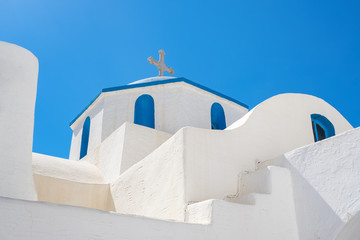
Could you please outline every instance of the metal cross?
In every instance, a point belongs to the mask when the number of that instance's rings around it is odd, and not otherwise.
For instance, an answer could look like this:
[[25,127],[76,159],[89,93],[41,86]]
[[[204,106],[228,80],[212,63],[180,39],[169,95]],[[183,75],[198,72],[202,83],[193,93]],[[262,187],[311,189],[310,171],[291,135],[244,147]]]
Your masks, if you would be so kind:
[[164,76],[164,72],[166,71],[170,73],[172,75],[174,72],[173,68],[170,68],[165,65],[164,60],[165,53],[163,49],[159,50],[159,61],[154,60],[153,57],[150,57],[147,59],[149,63],[154,65],[158,68],[159,72],[159,76]]

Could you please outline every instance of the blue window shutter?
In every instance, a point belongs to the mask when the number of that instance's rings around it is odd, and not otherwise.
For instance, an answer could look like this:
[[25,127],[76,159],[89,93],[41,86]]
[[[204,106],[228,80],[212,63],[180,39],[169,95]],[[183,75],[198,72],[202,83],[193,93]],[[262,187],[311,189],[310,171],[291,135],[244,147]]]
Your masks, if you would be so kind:
[[153,98],[149,95],[147,94],[146,94],[139,96],[135,103],[134,119],[134,123],[137,124],[152,128],[156,127],[155,126],[154,106],[154,102]]
[[331,137],[335,135],[335,129],[332,123],[325,117],[319,114],[311,114],[311,118],[313,131],[314,137],[315,142]]
[[222,130],[226,128],[226,123],[224,111],[222,107],[219,103],[213,103],[211,107],[211,128],[214,129]]
[[87,117],[84,123],[83,128],[81,141],[80,158],[80,159],[87,155],[88,147],[89,138],[90,130],[90,117]]

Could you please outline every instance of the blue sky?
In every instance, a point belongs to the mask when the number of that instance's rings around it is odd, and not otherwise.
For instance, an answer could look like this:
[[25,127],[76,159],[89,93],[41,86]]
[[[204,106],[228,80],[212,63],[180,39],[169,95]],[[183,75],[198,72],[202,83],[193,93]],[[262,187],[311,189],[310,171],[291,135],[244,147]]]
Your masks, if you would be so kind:
[[146,61],[150,55],[158,60],[158,49],[166,50],[165,62],[176,71],[174,76],[183,77],[218,91],[243,102],[252,108],[269,97],[281,93],[291,92],[311,94],[322,98],[341,112],[355,128],[360,125],[360,100],[360,1],[285,0],[217,1],[92,1],[4,0],[0,0],[0,40],[17,44],[28,49],[36,55],[40,63],[37,98],[35,114],[34,151],[51,155],[68,158],[72,133],[68,124],[96,95],[102,88],[125,85],[133,81],[157,75],[157,69]]

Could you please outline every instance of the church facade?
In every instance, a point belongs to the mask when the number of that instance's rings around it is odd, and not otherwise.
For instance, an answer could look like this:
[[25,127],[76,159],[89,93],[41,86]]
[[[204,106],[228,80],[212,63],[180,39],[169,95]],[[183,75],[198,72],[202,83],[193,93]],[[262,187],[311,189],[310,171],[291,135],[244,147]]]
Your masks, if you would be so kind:
[[73,132],[69,160],[32,152],[32,141],[38,62],[35,56],[27,50],[12,44],[0,42],[0,85],[4,92],[0,99],[0,159],[3,166],[0,170],[0,208],[1,213],[0,235],[2,239],[307,239],[356,239],[360,233],[360,160],[360,129],[354,129],[338,111],[323,100],[313,96],[302,94],[281,94],[264,101],[249,111],[248,106],[239,101],[187,79],[163,76],[164,71],[175,72],[164,64],[164,51],[159,51],[161,60],[147,59],[159,69],[159,76],[136,81],[127,85],[104,89],[69,123]]

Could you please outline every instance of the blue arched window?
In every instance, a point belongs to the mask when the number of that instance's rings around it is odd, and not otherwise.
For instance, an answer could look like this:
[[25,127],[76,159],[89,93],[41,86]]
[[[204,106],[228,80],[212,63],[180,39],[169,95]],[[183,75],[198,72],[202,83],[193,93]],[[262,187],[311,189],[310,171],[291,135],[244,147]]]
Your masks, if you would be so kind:
[[215,129],[222,130],[226,128],[226,124],[224,111],[222,107],[219,103],[213,103],[211,107],[211,129]]
[[89,138],[90,130],[90,117],[87,117],[83,125],[82,136],[81,141],[80,158],[80,159],[87,155],[88,147]]
[[135,103],[134,119],[134,123],[148,127],[153,128],[155,127],[154,106],[154,102],[153,98],[149,95],[147,94],[146,94],[139,96]]
[[313,133],[315,142],[328,138],[335,135],[335,130],[333,124],[325,117],[321,115],[317,114],[312,114],[311,117]]

